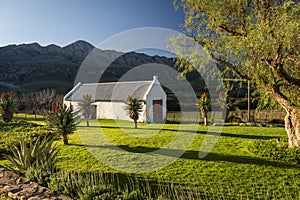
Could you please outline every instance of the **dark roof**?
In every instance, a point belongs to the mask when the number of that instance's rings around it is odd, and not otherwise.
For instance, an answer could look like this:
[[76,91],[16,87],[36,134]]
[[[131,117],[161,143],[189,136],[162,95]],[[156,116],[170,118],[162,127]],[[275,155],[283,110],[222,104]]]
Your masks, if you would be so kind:
[[93,100],[98,101],[125,101],[128,96],[137,97],[142,100],[146,100],[146,96],[153,82],[154,81],[133,81],[131,82],[119,82],[97,83],[91,83],[83,84],[79,83],[65,96],[65,100],[78,101],[82,100],[83,96],[87,94],[91,95]]

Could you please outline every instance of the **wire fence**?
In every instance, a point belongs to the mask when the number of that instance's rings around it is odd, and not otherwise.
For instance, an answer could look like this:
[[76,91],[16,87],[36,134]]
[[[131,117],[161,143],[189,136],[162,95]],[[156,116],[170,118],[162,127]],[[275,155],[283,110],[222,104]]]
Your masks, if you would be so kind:
[[[200,114],[200,112],[188,112],[172,111],[168,111],[167,116],[167,120],[168,122],[177,123],[181,122],[198,123],[196,122],[203,123],[203,120],[204,121]],[[250,121],[263,122],[270,122],[275,120],[279,121],[283,121],[285,116],[285,112],[281,110],[269,110],[261,111],[257,112],[251,109],[250,114]],[[228,115],[229,117],[232,116],[236,116],[236,117],[241,119],[241,121],[246,122],[248,121],[248,111],[246,110],[237,110],[235,111],[230,111]],[[211,115],[210,111],[208,114],[208,121],[210,124]]]

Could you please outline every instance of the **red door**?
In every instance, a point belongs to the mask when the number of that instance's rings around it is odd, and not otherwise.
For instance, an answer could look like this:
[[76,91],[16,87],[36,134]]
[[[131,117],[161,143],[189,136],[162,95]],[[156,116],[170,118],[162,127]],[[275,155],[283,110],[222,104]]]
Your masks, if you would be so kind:
[[153,100],[153,121],[156,122],[161,122],[163,121],[162,117],[163,111],[163,104],[162,100]]
[[95,105],[92,110],[91,115],[91,119],[96,119],[97,117],[97,106]]

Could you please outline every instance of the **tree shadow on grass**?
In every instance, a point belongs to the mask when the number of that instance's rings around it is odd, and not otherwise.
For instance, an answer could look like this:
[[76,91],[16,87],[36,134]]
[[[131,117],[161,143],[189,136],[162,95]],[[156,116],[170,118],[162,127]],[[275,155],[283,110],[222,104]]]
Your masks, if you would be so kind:
[[103,148],[117,150],[124,150],[128,152],[139,153],[150,153],[173,157],[178,157],[178,155],[182,155],[180,157],[181,159],[196,160],[201,160],[219,162],[228,162],[240,164],[249,164],[261,166],[270,166],[282,168],[300,168],[300,165],[281,162],[277,161],[273,161],[262,158],[249,156],[234,155],[214,153],[210,152],[205,158],[201,159],[198,158],[199,151],[190,151],[192,150],[185,151],[177,149],[164,149],[161,151],[157,151],[161,149],[160,148],[156,148],[141,146],[132,147],[127,145],[118,145],[120,146],[107,145],[103,146],[99,145],[85,145],[86,147],[95,148]]
[[250,135],[240,134],[224,133],[222,131],[221,136],[230,137],[240,138],[249,139],[260,139],[265,140],[278,138],[278,136],[272,136],[256,135]]
[[[265,140],[278,138],[278,136],[274,136],[258,135],[251,135],[241,134],[237,134],[222,132],[220,136],[229,137],[239,138],[248,139],[260,139]],[[207,131],[198,131],[186,130],[182,129],[182,130],[175,129],[171,129],[161,128],[163,129],[155,128],[140,128],[140,130],[146,130],[163,131],[179,132],[184,132],[196,134],[207,134]],[[129,127],[124,127],[106,126],[98,126],[98,128],[118,129],[134,129]],[[214,134],[218,135],[220,133],[215,133],[213,132],[210,134]]]

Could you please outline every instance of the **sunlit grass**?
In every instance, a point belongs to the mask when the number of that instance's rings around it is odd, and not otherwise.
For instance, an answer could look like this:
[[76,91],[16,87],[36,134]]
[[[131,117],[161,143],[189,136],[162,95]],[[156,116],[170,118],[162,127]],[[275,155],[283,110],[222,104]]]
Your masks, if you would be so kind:
[[[289,194],[293,196],[298,196],[298,191],[300,183],[297,177],[300,175],[299,166],[285,163],[272,161],[255,156],[248,150],[248,146],[255,140],[263,140],[286,136],[283,128],[243,127],[224,127],[222,134],[219,138],[217,143],[210,153],[203,159],[198,158],[199,150],[206,135],[207,127],[199,126],[195,124],[183,124],[181,128],[188,133],[192,130],[196,128],[198,131],[189,147],[182,156],[169,165],[152,172],[143,173],[137,176],[146,177],[151,180],[157,180],[171,182],[176,184],[201,185],[205,184],[210,185],[217,185],[219,192],[226,191],[230,186],[233,193],[243,194],[255,191],[262,193],[272,191],[279,197]],[[60,145],[60,154],[58,162],[58,167],[62,169],[69,169],[89,171],[101,170],[105,172],[120,173],[124,172],[111,168],[94,157],[87,151],[88,147],[83,146],[81,141],[82,137],[87,137],[92,136],[86,141],[97,140],[101,142],[101,138],[96,137],[101,130],[112,144],[119,147],[123,150],[138,153],[149,152],[157,150],[166,146],[176,135],[179,128],[179,124],[139,124],[139,129],[133,129],[133,123],[124,121],[101,120],[100,123],[97,121],[91,121],[91,127],[86,127],[82,123],[78,128],[78,134],[70,135],[70,145],[66,146]],[[120,162],[125,161],[120,158],[118,151],[104,151],[112,159],[119,159]],[[106,145],[100,145],[95,147],[101,150],[110,148]],[[56,142],[61,145],[61,140]]]
[[[223,127],[222,133],[212,151],[203,159],[198,159],[198,154],[206,134],[208,128],[194,124],[184,124],[180,126],[179,124],[139,124],[139,129],[134,129],[134,122],[123,121],[103,120],[91,120],[90,127],[86,127],[84,122],[80,123],[76,134],[69,135],[69,141],[70,145],[63,145],[61,140],[55,141],[55,145],[58,145],[60,152],[57,161],[57,168],[64,170],[71,170],[88,172],[93,171],[100,171],[117,174],[122,177],[127,176],[132,176],[133,174],[115,169],[111,168],[106,162],[103,162],[103,157],[98,159],[91,154],[99,151],[104,154],[101,154],[115,163],[121,163],[127,161],[129,166],[135,162],[130,156],[126,157],[121,154],[122,150],[135,154],[141,154],[147,152],[153,152],[161,148],[167,148],[167,145],[179,134],[183,134],[183,136],[192,135],[194,139],[189,142],[191,143],[187,149],[174,148],[170,149],[171,154],[162,154],[163,158],[167,158],[174,155],[172,153],[181,150],[185,153],[173,162],[157,170],[138,174],[136,175],[142,179],[146,179],[161,184],[166,182],[170,182],[181,187],[193,188],[198,191],[205,191],[216,196],[227,198],[261,198],[261,197],[278,199],[282,198],[293,199],[299,197],[300,175],[299,166],[282,162],[278,162],[259,157],[250,152],[248,148],[255,140],[267,140],[286,136],[285,130],[281,128],[251,127]],[[112,146],[117,146],[121,150],[113,150]],[[186,138],[182,137],[179,144]],[[111,144],[107,146],[107,139]],[[6,162],[2,160],[0,165]]]
[[19,113],[15,113],[17,114],[14,114],[14,120],[25,120],[25,121],[41,125],[45,125],[46,124],[44,119],[43,115],[35,114],[37,115],[33,114]]

